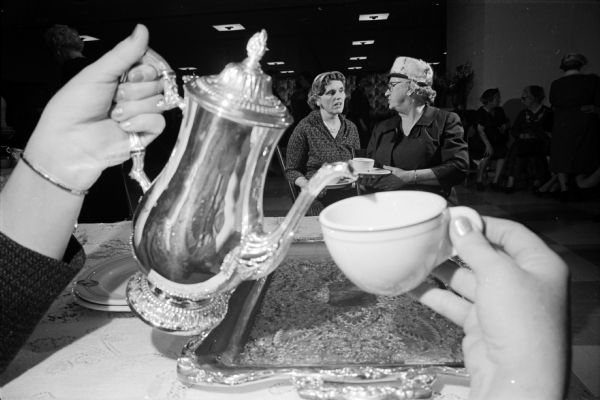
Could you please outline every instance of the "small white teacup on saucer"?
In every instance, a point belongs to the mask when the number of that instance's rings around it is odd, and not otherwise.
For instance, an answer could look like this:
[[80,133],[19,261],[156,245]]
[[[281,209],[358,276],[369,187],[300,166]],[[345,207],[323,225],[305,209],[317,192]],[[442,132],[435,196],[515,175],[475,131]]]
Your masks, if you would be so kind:
[[362,158],[358,157],[351,160],[351,164],[354,170],[358,173],[365,173],[373,169],[374,165],[374,159],[368,158]]
[[319,217],[325,243],[335,263],[353,283],[363,290],[374,294],[394,296],[409,291],[423,282],[433,269],[455,253],[449,238],[449,219],[461,216],[467,217],[476,229],[483,230],[483,221],[476,211],[467,207],[449,207],[445,199],[439,195],[418,191],[391,191],[347,198],[329,206],[322,211]]

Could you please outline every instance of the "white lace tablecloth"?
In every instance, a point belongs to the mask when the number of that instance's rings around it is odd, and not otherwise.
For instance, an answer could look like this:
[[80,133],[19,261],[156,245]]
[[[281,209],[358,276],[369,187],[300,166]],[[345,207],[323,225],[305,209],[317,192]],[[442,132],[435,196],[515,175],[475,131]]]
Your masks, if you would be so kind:
[[[129,399],[157,400],[162,399],[225,399],[236,398],[252,400],[281,399],[299,399],[295,390],[288,382],[268,383],[246,387],[214,388],[189,388],[176,379],[176,360],[188,338],[166,334],[153,329],[130,313],[116,313],[89,310],[74,303],[69,286],[57,299],[13,362],[0,377],[0,398],[4,400],[29,399],[86,399],[90,400]],[[104,259],[129,252],[130,222],[111,224],[80,224],[76,233],[88,256],[86,264],[76,280]],[[296,239],[312,241],[321,239],[317,217],[305,217],[297,232]],[[466,399],[468,390],[465,386],[447,384],[436,389],[442,393],[437,399]],[[280,218],[265,218],[265,229],[269,231],[279,224]]]

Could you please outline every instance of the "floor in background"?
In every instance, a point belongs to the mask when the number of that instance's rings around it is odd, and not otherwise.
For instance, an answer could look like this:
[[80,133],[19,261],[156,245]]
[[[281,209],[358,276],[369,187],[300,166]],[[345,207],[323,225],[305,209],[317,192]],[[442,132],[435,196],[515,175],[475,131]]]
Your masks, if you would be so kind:
[[[488,191],[480,192],[475,190],[474,183],[456,188],[460,204],[472,207],[484,215],[506,218],[521,222],[535,232],[568,263],[571,273],[571,312],[572,364],[568,400],[577,400],[600,399],[600,381],[597,377],[600,373],[600,195],[592,196],[582,201],[562,203],[550,198],[539,198],[526,191],[518,191],[512,194]],[[287,185],[283,177],[274,174],[268,176],[265,187],[264,204],[264,212],[266,216],[285,216],[292,204]]]

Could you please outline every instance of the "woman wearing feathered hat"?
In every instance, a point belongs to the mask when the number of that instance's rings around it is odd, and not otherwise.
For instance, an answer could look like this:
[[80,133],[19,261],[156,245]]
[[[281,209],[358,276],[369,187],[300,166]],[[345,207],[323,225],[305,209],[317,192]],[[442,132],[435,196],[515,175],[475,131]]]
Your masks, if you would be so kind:
[[406,189],[430,191],[448,197],[451,193],[452,187],[465,179],[468,167],[468,154],[467,145],[463,138],[464,131],[458,115],[432,106],[436,93],[432,88],[433,71],[430,65],[423,60],[407,57],[397,57],[391,69],[386,96],[389,102],[389,107],[399,114],[380,123],[374,130],[367,149],[368,156],[376,160],[376,164],[391,171],[389,175],[377,177],[365,177],[361,181],[366,187],[376,191]]

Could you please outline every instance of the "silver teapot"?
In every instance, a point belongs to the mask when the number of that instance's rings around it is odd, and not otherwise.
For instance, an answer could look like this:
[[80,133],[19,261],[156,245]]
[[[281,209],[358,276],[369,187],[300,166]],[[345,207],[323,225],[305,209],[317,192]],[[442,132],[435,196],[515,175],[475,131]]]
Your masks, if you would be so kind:
[[[263,231],[263,191],[268,167],[278,141],[293,120],[285,107],[272,93],[271,78],[261,70],[259,62],[266,50],[267,33],[263,30],[252,37],[247,46],[248,56],[242,63],[229,63],[219,75],[188,78],[184,85],[184,100],[178,96],[174,73],[165,61],[150,49],[142,60],[153,65],[161,74],[164,83],[166,107],[182,107],[183,117],[177,142],[167,164],[154,182],[150,183],[143,172],[144,148],[136,148],[132,154],[134,166],[130,175],[140,183],[145,192],[134,216],[132,242],[133,252],[141,270],[128,282],[127,299],[130,307],[142,320],[156,328],[177,334],[206,336],[226,315],[230,295],[242,281],[259,279],[271,273],[284,258],[291,244],[295,230],[314,199],[326,185],[336,182],[341,177],[357,178],[347,161],[324,165],[304,188],[281,225],[273,232]],[[132,146],[136,146],[136,134],[132,134]]]

